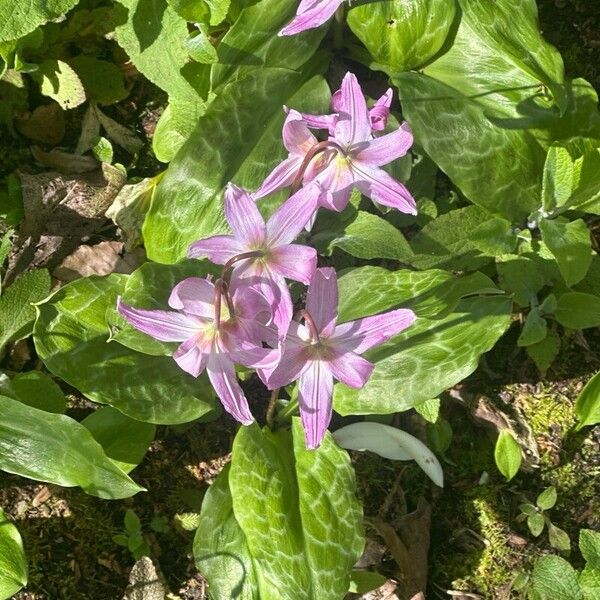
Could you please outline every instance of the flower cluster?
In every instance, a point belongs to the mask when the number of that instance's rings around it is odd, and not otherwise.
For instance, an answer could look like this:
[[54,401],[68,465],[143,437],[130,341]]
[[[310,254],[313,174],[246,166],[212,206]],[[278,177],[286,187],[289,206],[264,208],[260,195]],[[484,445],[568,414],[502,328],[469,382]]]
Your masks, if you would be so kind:
[[[407,213],[416,213],[414,200],[406,188],[379,167],[407,153],[413,141],[407,124],[388,134],[380,134],[386,127],[392,95],[390,90],[369,110],[355,75],[348,73],[333,98],[333,115],[307,115],[288,109],[283,129],[283,142],[290,156],[272,171],[254,195],[230,183],[224,193],[224,214],[233,234],[213,236],[191,244],[189,257],[204,257],[223,266],[221,277],[214,283],[208,279],[188,278],[173,288],[169,300],[170,310],[142,310],[118,301],[118,310],[133,327],[159,340],[181,343],[172,356],[182,369],[195,377],[205,370],[225,409],[242,424],[251,424],[253,417],[235,371],[235,363],[254,369],[265,385],[272,391],[298,380],[298,400],[308,448],[317,448],[331,419],[333,379],[357,389],[365,385],[374,366],[360,355],[411,325],[415,318],[413,311],[401,309],[337,325],[337,277],[333,268],[317,268],[317,253],[313,248],[293,242],[306,226],[310,228],[320,207],[336,211],[346,208],[353,186],[375,201]],[[265,223],[255,201],[285,187],[291,187],[291,195]],[[286,279],[308,285],[305,308],[295,312]],[[324,130],[321,142],[309,129]]]

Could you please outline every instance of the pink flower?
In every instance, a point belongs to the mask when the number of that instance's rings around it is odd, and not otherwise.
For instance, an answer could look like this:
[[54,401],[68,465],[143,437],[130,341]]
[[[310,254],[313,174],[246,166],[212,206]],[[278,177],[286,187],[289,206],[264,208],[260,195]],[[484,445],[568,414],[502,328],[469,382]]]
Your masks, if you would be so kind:
[[192,277],[182,281],[173,288],[168,303],[173,310],[147,310],[134,308],[117,299],[117,310],[135,328],[158,340],[181,343],[172,356],[183,370],[195,377],[206,369],[210,381],[225,408],[235,419],[244,424],[250,424],[254,421],[246,399],[237,379],[234,363],[239,363],[250,368],[273,368],[279,357],[279,351],[261,347],[263,341],[273,346],[277,345],[277,338],[265,324],[271,317],[271,309],[265,298],[251,287],[237,287],[230,297],[221,280],[214,284],[205,279]]
[[263,369],[263,376],[270,389],[276,389],[299,379],[298,396],[301,416],[306,434],[306,442],[309,449],[318,447],[331,419],[333,382],[334,378],[353,388],[363,388],[375,366],[359,355],[371,348],[381,344],[411,325],[416,317],[410,309],[399,309],[341,324],[336,326],[338,297],[337,280],[334,268],[318,268],[311,282],[307,295],[306,310],[302,312],[304,325],[292,321],[283,345],[280,361],[274,369]]
[[234,235],[220,235],[197,241],[190,246],[188,256],[193,257],[207,256],[213,263],[225,265],[232,269],[232,281],[251,279],[272,306],[273,320],[282,337],[286,334],[293,313],[293,305],[285,278],[309,284],[318,263],[315,249],[302,245],[290,243],[297,237],[316,209],[318,189],[310,186],[301,190],[281,205],[266,223],[248,193],[233,184],[229,184],[224,194],[224,209],[226,218]]
[[284,36],[293,35],[309,29],[315,28],[321,25],[327,21],[333,16],[337,9],[343,2],[343,0],[301,0],[295,18],[285,27],[279,32],[279,36]]

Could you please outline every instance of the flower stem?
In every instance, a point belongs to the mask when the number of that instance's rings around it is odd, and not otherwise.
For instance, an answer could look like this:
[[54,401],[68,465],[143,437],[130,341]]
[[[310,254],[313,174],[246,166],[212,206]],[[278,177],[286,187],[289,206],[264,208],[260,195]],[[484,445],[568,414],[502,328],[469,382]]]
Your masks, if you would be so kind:
[[266,417],[266,421],[269,428],[273,429],[273,424],[275,412],[276,407],[279,395],[280,388],[275,388],[271,393],[271,397],[267,408]]

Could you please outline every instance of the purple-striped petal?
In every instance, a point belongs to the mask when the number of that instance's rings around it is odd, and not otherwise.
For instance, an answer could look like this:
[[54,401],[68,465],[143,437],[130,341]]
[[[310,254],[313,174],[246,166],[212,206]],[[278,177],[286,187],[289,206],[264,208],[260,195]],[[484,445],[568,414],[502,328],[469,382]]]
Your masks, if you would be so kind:
[[264,221],[255,203],[248,193],[244,190],[235,185],[230,183],[225,190],[224,199],[224,210],[226,219],[234,233],[235,237],[242,243],[252,248],[260,246],[264,243],[266,230]]
[[199,240],[191,244],[188,250],[188,258],[195,258],[206,257],[212,262],[216,264],[224,264],[237,255],[247,251],[247,249],[239,240],[232,236],[226,235],[217,235],[205,239]]
[[338,143],[347,146],[366,141],[370,139],[372,130],[369,114],[365,98],[355,75],[351,73],[347,73],[342,82],[341,91],[341,96],[339,104],[339,114],[335,129],[335,138]]
[[300,376],[298,390],[298,398],[301,418],[304,428],[307,448],[314,449],[320,445],[332,417],[332,401],[333,377],[328,365],[324,362],[317,360],[312,361],[308,369]]
[[343,0],[317,0],[311,3],[309,1],[301,3],[302,11],[300,13],[300,7],[296,17],[285,27],[279,32],[278,36],[284,36],[293,35],[309,29],[315,28],[323,24],[333,16],[337,9],[343,2]]
[[247,400],[238,382],[233,362],[226,354],[214,352],[209,355],[208,363],[206,368],[209,379],[223,406],[236,420],[245,425],[251,425],[254,420],[249,408]]
[[354,175],[347,161],[339,157],[335,157],[323,171],[316,176],[314,183],[319,186],[321,193],[318,202],[319,206],[335,211],[340,212],[345,209],[349,201],[354,183]]
[[369,112],[371,126],[374,131],[382,131],[386,128],[393,96],[393,92],[392,88],[389,88],[384,95],[379,98]]
[[361,388],[365,385],[373,371],[374,365],[364,358],[353,352],[345,352],[332,359],[327,361],[328,366],[336,379],[353,388]]
[[406,309],[397,309],[383,314],[371,316],[337,325],[333,334],[330,339],[331,342],[339,352],[351,352],[360,354],[375,346],[380,345],[410,326],[414,323],[416,316],[412,310]]
[[271,250],[269,256],[270,267],[272,271],[286,278],[301,282],[305,284],[309,284],[313,276],[317,266],[317,254],[315,249],[310,247],[297,244],[288,244]]
[[182,343],[177,349],[173,355],[173,357],[181,369],[190,374],[194,377],[198,377],[205,368],[207,364],[210,350],[210,347],[206,348],[199,343],[198,336],[195,336]]
[[333,333],[335,326],[337,317],[338,297],[337,276],[334,268],[329,267],[317,268],[308,288],[306,303],[306,309],[309,313],[317,328],[320,335],[327,337]]
[[413,197],[405,186],[393,178],[386,172],[379,168],[370,166],[364,163],[357,161],[352,161],[352,168],[356,185],[364,195],[383,205],[395,208],[402,212],[415,215],[417,214],[416,203]]
[[404,122],[400,128],[388,134],[378,137],[359,145],[353,153],[354,158],[363,164],[367,164],[373,167],[379,167],[387,164],[405,155],[413,144],[413,137],[412,132],[408,123]]
[[303,158],[318,142],[317,138],[310,131],[306,122],[301,113],[291,108],[287,115],[283,126],[282,133],[283,142],[285,147],[289,153]]
[[263,182],[259,189],[252,194],[253,199],[257,200],[291,185],[298,174],[302,161],[302,157],[296,156],[290,156],[275,167]]
[[173,311],[137,309],[126,304],[119,297],[117,300],[117,310],[133,327],[144,333],[158,340],[168,342],[182,342],[198,334],[202,328],[202,324],[200,321],[180,312]]
[[308,368],[310,352],[308,347],[308,343],[300,339],[297,335],[300,329],[305,330],[305,328],[292,320],[286,338],[281,345],[281,356],[276,368],[267,374],[267,387],[271,390],[284,386],[298,379],[303,372]]
[[214,319],[214,304],[215,288],[213,284],[206,279],[195,277],[190,277],[177,284],[172,290],[168,302],[170,307],[175,309],[184,311],[186,313],[208,319]]

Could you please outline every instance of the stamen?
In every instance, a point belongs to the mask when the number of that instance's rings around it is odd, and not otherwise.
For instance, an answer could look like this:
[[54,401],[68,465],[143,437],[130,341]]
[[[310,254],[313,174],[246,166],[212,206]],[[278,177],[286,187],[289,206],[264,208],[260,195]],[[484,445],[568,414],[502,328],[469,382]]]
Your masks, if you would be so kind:
[[335,142],[327,140],[316,144],[308,151],[303,160],[298,171],[298,172],[291,185],[291,196],[300,188],[306,171],[310,163],[315,156],[329,149],[334,149],[343,154],[345,154],[341,146]]
[[311,315],[306,309],[301,309],[296,315],[297,319],[299,317],[304,319],[308,330],[311,341],[315,342],[320,343],[320,339],[317,327]]
[[220,279],[215,283],[214,306],[214,318],[215,324],[217,331],[220,327],[221,308],[222,286],[222,280]]

